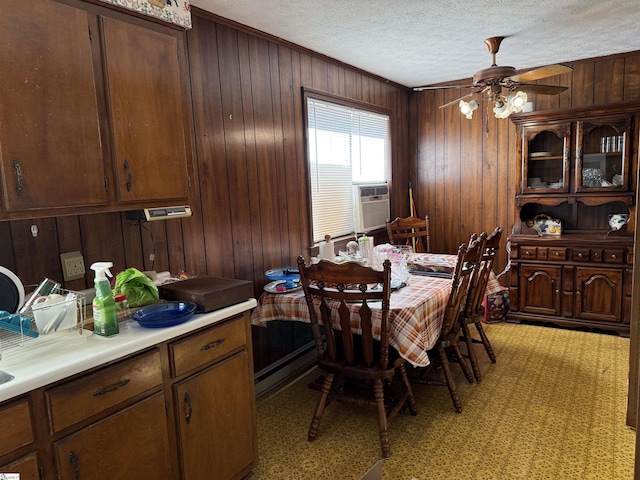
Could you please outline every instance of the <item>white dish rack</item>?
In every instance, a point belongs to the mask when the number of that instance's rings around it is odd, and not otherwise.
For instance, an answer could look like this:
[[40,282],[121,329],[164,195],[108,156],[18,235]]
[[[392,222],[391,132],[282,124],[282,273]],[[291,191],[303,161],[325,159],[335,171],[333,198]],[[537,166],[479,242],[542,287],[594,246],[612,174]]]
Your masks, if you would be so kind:
[[[20,326],[10,330],[0,327],[0,357],[10,349],[24,346],[25,342],[37,341],[44,336],[54,335],[56,331],[64,331],[77,330],[79,335],[83,334],[86,316],[86,295],[82,292],[59,288],[56,292],[66,299],[52,304],[36,304],[20,315],[22,319],[29,319],[29,331],[23,330],[24,320],[20,322]],[[57,330],[44,333],[45,327],[58,317],[64,315]]]

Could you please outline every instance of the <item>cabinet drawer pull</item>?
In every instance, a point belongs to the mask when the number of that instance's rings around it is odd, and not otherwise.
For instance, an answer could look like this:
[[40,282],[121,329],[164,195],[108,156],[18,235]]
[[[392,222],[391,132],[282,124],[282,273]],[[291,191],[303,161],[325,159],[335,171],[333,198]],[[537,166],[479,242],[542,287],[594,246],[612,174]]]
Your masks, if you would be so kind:
[[19,195],[20,194],[21,194],[23,187],[23,176],[19,162],[16,158],[13,158],[13,165],[16,172],[17,181],[16,186]]
[[615,254],[611,254],[611,258],[614,259],[618,258],[617,257],[617,255]]
[[127,173],[127,181],[126,185],[127,191],[131,191],[132,185],[132,175],[131,171],[130,166],[127,160],[125,160],[124,163],[124,168],[126,169]]
[[577,255],[580,259],[581,257],[582,259],[583,255],[582,253],[578,253]]
[[225,338],[223,338],[215,341],[200,348],[201,351],[206,351],[219,346],[225,341]]
[[185,416],[185,420],[187,424],[189,424],[191,419],[192,413],[192,407],[189,394],[185,393],[184,397],[184,401],[187,408],[187,412]]
[[102,388],[101,388],[94,393],[93,396],[98,397],[96,396],[101,396],[112,392],[117,390],[123,387],[129,383],[131,379],[124,379],[118,383],[114,385]]
[[525,255],[529,256],[532,254],[528,251],[525,251]]
[[555,256],[560,256],[560,252],[555,252]]
[[79,468],[78,461],[73,451],[71,451],[69,455],[69,461],[72,466],[74,470],[74,480],[79,480],[80,478],[80,473]]

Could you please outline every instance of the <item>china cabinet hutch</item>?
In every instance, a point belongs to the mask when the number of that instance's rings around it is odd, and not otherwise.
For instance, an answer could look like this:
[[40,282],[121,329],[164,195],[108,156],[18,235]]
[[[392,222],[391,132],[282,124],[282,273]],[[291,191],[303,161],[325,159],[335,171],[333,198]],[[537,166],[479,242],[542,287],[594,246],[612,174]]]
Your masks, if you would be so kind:
[[511,117],[518,130],[517,157],[519,161],[518,187],[513,232],[509,239],[511,263],[510,278],[511,321],[540,321],[575,327],[587,327],[616,331],[623,335],[629,335],[638,153],[638,123],[640,119],[640,102],[626,103],[520,114]]

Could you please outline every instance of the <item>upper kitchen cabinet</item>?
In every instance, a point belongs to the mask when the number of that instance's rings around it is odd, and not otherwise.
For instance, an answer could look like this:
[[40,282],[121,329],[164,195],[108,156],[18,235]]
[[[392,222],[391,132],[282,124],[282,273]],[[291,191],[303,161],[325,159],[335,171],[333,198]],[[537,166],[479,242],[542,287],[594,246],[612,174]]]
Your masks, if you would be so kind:
[[2,182],[2,201],[5,211],[27,211],[49,207],[105,205],[107,200],[95,78],[89,29],[90,19],[87,12],[71,6],[43,0],[31,0],[27,9],[22,2],[3,2],[0,18],[0,69],[2,76],[0,83],[0,170]]
[[0,17],[0,70],[4,74],[0,86],[0,182],[1,193],[0,220],[115,211],[185,202],[192,197],[191,180],[194,170],[191,141],[190,94],[185,33],[182,29],[118,11],[98,4],[73,0],[31,0],[27,9],[19,2],[5,2]]
[[186,104],[184,93],[186,56],[183,32],[152,24],[144,25],[107,17],[101,17],[106,85],[115,174],[117,201],[122,202],[136,202],[150,200],[184,199],[189,197],[190,181],[188,154],[189,123],[185,120]]

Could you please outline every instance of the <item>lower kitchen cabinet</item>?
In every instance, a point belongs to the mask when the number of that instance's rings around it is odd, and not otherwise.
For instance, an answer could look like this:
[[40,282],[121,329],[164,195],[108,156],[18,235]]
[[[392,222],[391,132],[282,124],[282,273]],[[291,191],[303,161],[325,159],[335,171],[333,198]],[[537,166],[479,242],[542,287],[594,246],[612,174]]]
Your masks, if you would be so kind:
[[[30,413],[29,403],[27,399],[23,399],[17,402],[10,403],[0,409],[0,458],[13,458],[12,460],[0,463],[0,473],[20,473],[20,480],[40,480],[39,466],[36,454],[32,452],[34,438],[32,431],[33,430]],[[24,454],[25,448],[28,453]]]
[[20,475],[19,480],[41,480],[40,472],[36,454],[30,454],[26,456],[6,465],[0,466],[0,473],[17,473]]
[[250,324],[248,310],[189,333],[172,338],[141,351],[35,390],[0,404],[0,472],[20,472],[21,480],[52,479],[67,480],[140,479],[231,480],[244,478],[257,463],[257,439]]
[[54,443],[54,448],[59,479],[127,479],[154,480],[167,477],[171,470],[165,400],[163,393],[159,393]]
[[212,465],[215,465],[216,478],[226,479],[242,477],[252,465],[255,457],[253,448],[247,448],[253,446],[254,424],[253,416],[244,414],[252,410],[253,400],[248,394],[251,390],[246,373],[248,366],[248,356],[246,352],[242,352],[174,386],[178,421],[181,462],[185,480],[193,480],[212,478]]
[[249,473],[257,458],[257,445],[254,388],[253,383],[253,364],[251,355],[249,322],[247,316],[240,316],[227,322],[219,324],[172,343],[169,347],[172,373],[176,381],[173,386],[174,402],[178,427],[178,441],[184,480],[197,480],[208,478],[215,472],[215,479],[239,479]]

